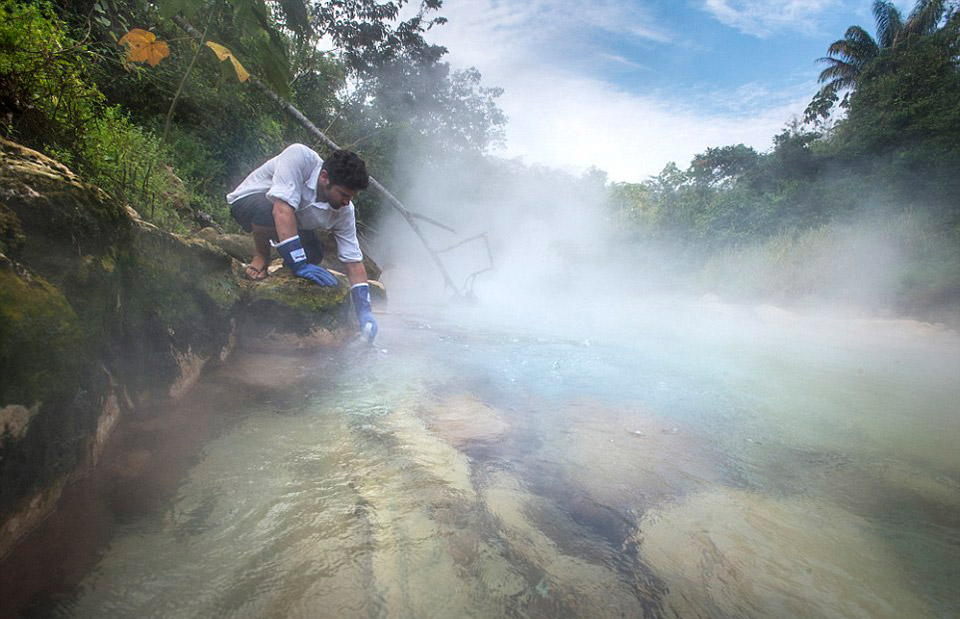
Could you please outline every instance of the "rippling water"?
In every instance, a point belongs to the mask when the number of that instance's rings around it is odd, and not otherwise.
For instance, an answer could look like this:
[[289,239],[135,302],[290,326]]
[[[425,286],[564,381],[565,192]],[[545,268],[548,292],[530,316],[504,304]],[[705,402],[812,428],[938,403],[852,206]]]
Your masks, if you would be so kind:
[[[377,350],[357,346],[312,358],[244,354],[205,380],[170,418],[127,423],[125,451],[111,465],[120,490],[147,498],[115,500],[112,534],[73,586],[34,594],[27,614],[62,617],[838,617],[950,617],[960,615],[960,344],[952,333],[927,333],[908,323],[804,320],[775,310],[701,307],[679,316],[672,330],[640,325],[630,338],[555,337],[485,324],[466,310],[457,317],[432,315],[426,310],[384,316]],[[161,439],[164,424],[180,429]]]

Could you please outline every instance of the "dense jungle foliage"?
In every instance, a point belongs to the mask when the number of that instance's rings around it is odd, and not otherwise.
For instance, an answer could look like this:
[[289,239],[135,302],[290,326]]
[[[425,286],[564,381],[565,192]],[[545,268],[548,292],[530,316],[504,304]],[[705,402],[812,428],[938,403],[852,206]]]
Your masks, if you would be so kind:
[[[668,162],[660,174],[641,184],[614,184],[609,187],[614,214],[634,238],[659,239],[707,254],[705,276],[714,288],[756,295],[798,298],[817,291],[847,285],[823,276],[834,259],[833,271],[864,272],[898,269],[883,275],[893,298],[882,299],[899,310],[917,311],[960,304],[960,11],[956,2],[919,0],[907,18],[890,1],[874,0],[877,39],[858,26],[851,26],[843,38],[829,46],[821,79],[823,87],[813,98],[802,119],[793,119],[775,139],[772,150],[762,153],[741,144],[707,149],[693,158],[686,170]],[[856,243],[896,246],[903,261],[895,266],[882,259],[853,269],[829,250],[838,247],[840,235]],[[863,252],[862,259],[889,252]],[[858,302],[856,293],[846,299]]]
[[[314,144],[314,139],[248,83],[240,83],[230,62],[223,62],[180,29],[171,18],[184,16],[207,40],[220,44],[343,146],[360,152],[381,182],[407,198],[401,169],[466,163],[513,177],[542,177],[545,171],[494,159],[489,152],[503,140],[506,118],[495,102],[501,90],[483,85],[477,70],[453,71],[443,60],[446,49],[426,42],[424,33],[443,24],[441,0],[206,0],[0,0],[0,133],[55,156],[153,222],[174,231],[185,231],[210,218],[227,229],[232,225],[222,198],[248,171],[292,141]],[[673,162],[643,183],[609,183],[598,169],[571,181],[584,186],[583,196],[606,195],[609,215],[629,245],[657,244],[680,248],[713,283],[747,294],[798,297],[818,287],[801,273],[846,225],[857,229],[863,220],[894,222],[874,228],[874,241],[904,244],[909,265],[896,276],[903,307],[960,302],[960,14],[957,1],[919,0],[906,17],[890,1],[875,0],[876,38],[856,25],[828,48],[821,83],[803,118],[789,122],[766,153],[740,144],[707,148],[683,169]],[[168,47],[169,54],[154,66],[129,62],[121,38],[133,28],[148,30]],[[373,223],[382,207],[377,195],[365,191],[358,202],[361,224]],[[738,259],[767,264],[767,271],[744,276]]]
[[[915,14],[938,5],[932,27],[876,50],[872,56],[861,62],[855,76],[835,78],[837,63],[845,64],[843,55],[820,59],[832,63],[820,78],[826,85],[811,103],[802,122],[797,118],[774,138],[774,148],[763,154],[741,144],[708,149],[694,157],[686,171],[669,162],[659,175],[640,185],[620,184],[613,189],[622,216],[645,222],[647,232],[676,232],[718,247],[813,227],[869,208],[929,214],[951,235],[960,241],[960,36],[960,15],[942,2],[918,0]],[[882,12],[898,10],[891,3],[878,0],[874,5],[882,41],[894,38],[881,27],[890,21]],[[832,45],[829,52],[835,55],[843,40]],[[868,37],[858,26],[850,28]]]

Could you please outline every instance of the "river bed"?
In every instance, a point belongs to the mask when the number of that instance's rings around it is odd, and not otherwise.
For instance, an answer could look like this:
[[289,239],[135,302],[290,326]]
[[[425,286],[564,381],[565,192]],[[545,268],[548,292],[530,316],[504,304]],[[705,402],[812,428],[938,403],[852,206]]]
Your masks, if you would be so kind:
[[469,307],[451,312],[413,305],[380,315],[381,335],[373,349],[358,344],[308,357],[243,353],[210,375],[173,410],[124,421],[98,481],[90,482],[74,516],[87,533],[69,536],[67,507],[31,542],[48,550],[19,556],[20,563],[64,558],[57,570],[48,566],[18,584],[21,617],[951,617],[960,615],[960,338],[953,332],[903,321],[861,321],[803,317],[770,307],[748,308],[662,300],[656,315],[671,315],[670,327],[638,318],[626,335],[587,324],[558,333],[484,318]]

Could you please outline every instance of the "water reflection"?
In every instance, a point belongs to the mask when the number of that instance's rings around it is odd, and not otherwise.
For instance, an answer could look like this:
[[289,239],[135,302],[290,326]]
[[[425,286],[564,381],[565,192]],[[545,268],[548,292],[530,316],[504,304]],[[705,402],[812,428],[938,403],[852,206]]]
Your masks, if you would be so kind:
[[[723,338],[693,342],[668,333],[642,340],[644,345],[539,337],[395,315],[384,317],[380,349],[354,348],[313,358],[241,355],[187,398],[178,416],[227,418],[156,502],[121,520],[100,558],[71,595],[35,606],[60,617],[430,617],[467,616],[584,617],[951,616],[960,613],[955,575],[960,567],[960,458],[957,454],[959,385],[944,379],[960,355],[955,343],[832,341],[829,355],[805,337]],[[162,461],[169,446],[149,445],[124,455],[131,479]]]

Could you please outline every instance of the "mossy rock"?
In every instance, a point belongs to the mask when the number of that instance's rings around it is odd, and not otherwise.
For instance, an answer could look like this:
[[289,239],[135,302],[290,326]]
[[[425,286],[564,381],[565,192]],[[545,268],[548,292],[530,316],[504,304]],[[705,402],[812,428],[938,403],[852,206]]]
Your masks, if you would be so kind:
[[232,335],[232,314],[241,297],[241,288],[233,272],[233,261],[221,250],[201,240],[177,237],[145,222],[136,220],[128,253],[121,263],[122,281],[119,292],[119,303],[123,308],[121,320],[122,332],[118,349],[123,359],[122,370],[126,382],[134,386],[134,391],[153,397],[161,397],[183,372],[182,360],[185,355],[205,360],[220,358]]
[[238,328],[238,339],[245,348],[255,350],[279,350],[287,348],[309,348],[335,346],[342,344],[355,328],[352,318],[349,300],[349,284],[344,276],[338,275],[339,285],[335,287],[321,287],[304,279],[294,276],[288,269],[284,268],[275,272],[264,280],[256,282],[244,281],[244,306],[239,315]]
[[129,253],[134,221],[130,211],[93,186],[86,184],[61,164],[25,147],[0,139],[0,201],[18,223],[21,240],[10,256],[59,289],[83,321],[85,329],[104,338],[116,320],[116,292],[119,285],[117,266]]
[[172,235],[149,224],[138,222],[135,245],[136,260],[131,264],[150,273],[154,280],[164,282],[153,300],[163,305],[172,305],[169,294],[200,293],[212,300],[220,312],[229,312],[241,298],[241,289],[233,271],[233,260],[221,249],[202,240]]
[[18,258],[23,248],[24,238],[19,219],[14,212],[9,209],[0,202],[0,253],[14,259]]
[[86,184],[61,164],[27,148],[0,139],[0,201],[16,215],[29,241],[24,244],[23,261],[42,274],[53,284],[59,286],[65,278],[57,277],[62,271],[62,265],[58,264],[62,255],[79,255],[108,256],[114,260],[132,231],[133,219],[128,209],[94,186]]
[[[55,481],[82,462],[88,453],[94,436],[105,382],[98,372],[99,367],[88,346],[88,335],[77,315],[60,291],[42,278],[0,256],[0,409],[4,410],[4,422],[0,434],[0,515],[5,514],[36,487]],[[28,413],[12,423],[18,411]]]
[[255,249],[252,235],[248,234],[243,235],[237,234],[222,234],[218,232],[214,228],[206,227],[193,234],[193,238],[200,239],[209,243],[219,248],[227,254],[238,261],[246,263],[250,261]]
[[[322,289],[283,270],[260,283],[240,280],[240,263],[222,248],[199,238],[180,238],[139,219],[134,212],[96,188],[82,182],[64,166],[33,151],[0,139],[0,446],[0,523],[41,495],[92,464],[122,401],[124,410],[148,410],[140,404],[183,394],[208,361],[221,361],[232,347],[235,323],[247,341],[285,349],[337,345],[355,330],[345,277],[337,288]],[[0,550],[16,541],[3,538],[7,529],[0,525]]]
[[346,301],[349,290],[349,284],[344,276],[338,275],[339,286],[323,287],[294,275],[286,267],[278,270],[262,281],[245,284],[245,297],[248,303],[257,302],[273,302],[309,314],[317,314],[326,312]]
[[374,280],[368,280],[371,303],[374,310],[377,310],[385,308],[387,304],[387,294],[386,287],[381,282]]
[[3,258],[0,270],[0,404],[18,403],[29,407],[38,402],[49,401],[65,381],[74,386],[77,382],[77,364],[83,362],[84,333],[78,317],[61,292],[41,277],[22,272]]
[[0,259],[0,410],[6,410],[19,428],[24,418],[29,423],[21,438],[7,443],[0,452],[0,518],[16,509],[17,502],[74,473],[90,462],[106,395],[116,389],[128,393],[134,404],[183,392],[185,367],[193,378],[207,360],[219,360],[232,343],[232,313],[242,294],[229,255],[202,241],[180,239],[138,219],[134,213],[94,187],[85,184],[62,165],[28,149],[0,140],[0,243],[14,255]]

